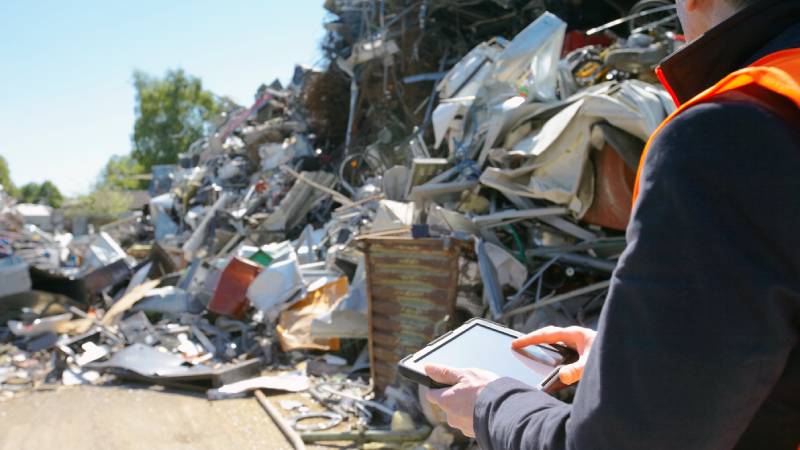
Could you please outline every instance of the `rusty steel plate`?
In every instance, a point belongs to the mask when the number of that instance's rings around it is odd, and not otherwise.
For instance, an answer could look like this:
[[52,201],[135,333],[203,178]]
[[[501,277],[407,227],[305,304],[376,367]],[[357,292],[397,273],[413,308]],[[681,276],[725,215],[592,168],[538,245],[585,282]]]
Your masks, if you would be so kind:
[[444,330],[441,324],[444,319],[453,315],[458,288],[459,255],[470,248],[465,242],[449,239],[419,239],[390,237],[364,239],[358,242],[365,255],[369,304],[369,346],[372,378],[376,392],[380,393],[397,380],[397,363],[404,357],[420,349]]

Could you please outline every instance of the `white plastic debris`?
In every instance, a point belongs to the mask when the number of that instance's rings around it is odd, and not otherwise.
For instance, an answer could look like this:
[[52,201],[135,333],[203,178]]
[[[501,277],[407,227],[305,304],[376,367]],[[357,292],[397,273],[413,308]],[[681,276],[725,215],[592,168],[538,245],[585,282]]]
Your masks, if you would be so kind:
[[310,386],[309,377],[302,375],[277,375],[273,376],[264,376],[240,381],[225,385],[217,389],[212,389],[206,392],[210,400],[227,398],[229,396],[233,396],[258,389],[264,389],[288,392],[300,392],[308,389]]
[[251,284],[247,291],[247,295],[254,307],[263,312],[272,320],[276,318],[284,303],[303,290],[305,286],[303,278],[301,274],[296,256],[293,251],[288,259],[274,262],[260,273]]
[[83,371],[67,367],[62,373],[62,383],[66,386],[70,386],[88,384],[95,382],[100,378],[99,372],[91,370],[87,371]]
[[104,345],[98,345],[93,342],[86,342],[80,346],[85,351],[75,357],[75,363],[80,367],[103,358],[111,353],[108,346]]

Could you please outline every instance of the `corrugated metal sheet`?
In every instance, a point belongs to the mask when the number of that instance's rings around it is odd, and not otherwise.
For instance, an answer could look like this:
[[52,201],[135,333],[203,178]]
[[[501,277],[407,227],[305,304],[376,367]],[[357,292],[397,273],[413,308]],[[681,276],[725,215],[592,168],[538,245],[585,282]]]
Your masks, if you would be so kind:
[[436,337],[436,325],[449,315],[453,315],[458,285],[458,265],[459,255],[465,247],[457,241],[444,239],[378,238],[362,240],[360,244],[366,259],[369,302],[369,345],[372,376],[376,391],[380,393],[395,381],[397,376],[397,363],[404,357],[418,350]]

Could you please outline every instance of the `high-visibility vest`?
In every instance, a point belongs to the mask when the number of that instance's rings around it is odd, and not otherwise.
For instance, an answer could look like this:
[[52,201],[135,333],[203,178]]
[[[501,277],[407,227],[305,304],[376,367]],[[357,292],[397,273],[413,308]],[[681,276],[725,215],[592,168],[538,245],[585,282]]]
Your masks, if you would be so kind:
[[[757,61],[748,67],[732,73],[715,85],[683,104],[665,120],[650,137],[646,145],[640,161],[636,176],[633,194],[633,203],[635,204],[639,191],[640,179],[648,152],[655,138],[670,121],[688,109],[700,103],[708,102],[718,95],[750,86],[757,86],[768,90],[787,98],[800,108],[800,49],[788,49],[771,54]],[[675,95],[670,91],[674,100],[679,103]],[[664,83],[665,87],[670,90],[668,84]]]

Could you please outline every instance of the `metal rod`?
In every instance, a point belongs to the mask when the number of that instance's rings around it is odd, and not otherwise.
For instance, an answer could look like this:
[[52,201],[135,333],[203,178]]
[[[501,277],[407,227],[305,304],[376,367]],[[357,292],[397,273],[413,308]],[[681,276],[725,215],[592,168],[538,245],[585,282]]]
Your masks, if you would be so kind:
[[516,294],[509,298],[509,302],[516,302],[544,273],[544,272],[556,262],[557,262],[561,255],[558,255],[543,264],[535,274],[527,281],[524,284],[518,291]]
[[403,431],[368,430],[364,431],[334,432],[307,432],[301,434],[302,440],[307,443],[323,442],[330,441],[351,441],[356,443],[375,442],[407,442],[422,441],[430,435],[431,429],[429,426],[425,425],[420,428],[415,430]]
[[585,294],[607,288],[610,286],[610,280],[587,286],[583,288],[571,291],[563,294],[557,295],[545,300],[529,305],[524,306],[508,312],[503,315],[504,320],[516,315],[532,311],[556,303],[570,299]]
[[583,241],[587,241],[596,240],[598,235],[581,227],[559,216],[553,216],[551,217],[540,217],[538,220],[555,228],[562,232],[577,238]]
[[631,15],[620,18],[595,28],[586,31],[586,35],[592,35],[597,33],[638,18],[645,17],[652,14],[665,11],[673,10],[677,9],[675,5],[666,5],[664,6],[658,7],[639,12]]
[[344,392],[338,391],[326,385],[322,385],[321,389],[331,394],[357,402],[359,402],[376,409],[380,411],[389,417],[393,415],[394,411],[391,409],[379,403],[364,399]]
[[345,140],[345,153],[347,156],[350,152],[355,115],[356,105],[358,97],[358,84],[356,78],[355,70],[351,80],[351,95],[350,99],[348,119]]
[[669,16],[648,24],[639,27],[631,31],[631,34],[641,33],[643,31],[649,31],[659,26],[670,22],[674,20],[678,17],[676,13]]
[[493,214],[478,216],[472,218],[472,222],[477,226],[489,226],[496,223],[501,223],[508,220],[527,219],[531,219],[546,216],[554,216],[563,215],[568,212],[566,208],[560,207],[547,207],[528,210],[509,210]]
[[620,238],[606,238],[593,241],[584,242],[572,245],[547,246],[539,247],[526,251],[527,258],[542,257],[551,257],[557,254],[561,254],[588,251],[592,250],[596,251],[600,250],[603,251],[620,252],[625,249],[626,244],[625,237]]
[[581,266],[600,271],[611,274],[615,269],[617,264],[616,261],[611,261],[578,254],[567,253],[560,255],[560,259],[564,262]]
[[298,433],[286,422],[278,411],[267,398],[260,389],[255,391],[256,398],[263,408],[293,447],[296,450],[305,450],[305,446],[304,441]]
[[346,206],[353,206],[354,202],[342,194],[328,187],[315,182],[309,179],[301,173],[295,171],[286,165],[280,167],[282,170],[298,180],[304,182],[317,189],[330,195],[338,202]]

